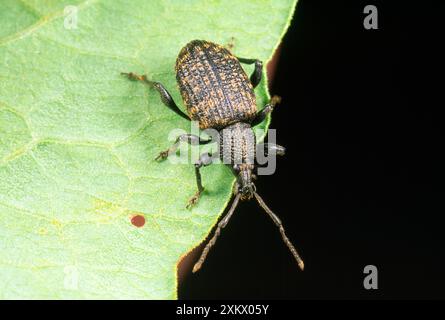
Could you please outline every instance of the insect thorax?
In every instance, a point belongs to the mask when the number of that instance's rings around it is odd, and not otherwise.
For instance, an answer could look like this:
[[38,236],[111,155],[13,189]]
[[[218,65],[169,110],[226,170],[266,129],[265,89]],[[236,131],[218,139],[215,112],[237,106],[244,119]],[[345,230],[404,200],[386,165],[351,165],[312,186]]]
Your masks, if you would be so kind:
[[256,138],[250,124],[241,122],[237,122],[225,128],[220,131],[220,143],[219,147],[220,157],[224,164],[234,167],[247,165],[252,166],[254,165],[256,146]]

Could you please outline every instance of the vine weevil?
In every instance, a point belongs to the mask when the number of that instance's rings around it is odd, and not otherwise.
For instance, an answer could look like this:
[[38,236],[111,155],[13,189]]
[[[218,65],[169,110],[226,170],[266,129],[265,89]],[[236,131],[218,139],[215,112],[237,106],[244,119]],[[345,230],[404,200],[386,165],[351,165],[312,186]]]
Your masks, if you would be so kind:
[[[121,73],[132,80],[140,81],[154,88],[159,92],[162,102],[173,111],[185,119],[198,121],[200,129],[212,128],[225,133],[220,135],[220,145],[218,154],[203,153],[195,165],[195,171],[198,189],[196,193],[189,201],[187,207],[194,205],[198,200],[204,189],[201,180],[200,167],[211,165],[213,158],[230,159],[229,164],[237,178],[234,191],[235,198],[229,211],[219,223],[213,237],[209,240],[193,269],[193,273],[200,269],[209,251],[214,244],[221,231],[227,224],[240,200],[247,200],[255,197],[257,201],[278,227],[284,241],[296,260],[300,269],[304,270],[304,264],[296,250],[286,235],[284,228],[280,220],[269,208],[258,194],[252,180],[254,180],[256,139],[252,127],[262,122],[280,100],[275,95],[261,111],[257,111],[254,89],[260,82],[262,75],[262,62],[256,59],[247,59],[235,57],[225,47],[203,40],[194,40],[182,48],[176,60],[176,78],[188,115],[184,114],[179,108],[163,85],[158,82],[149,80],[145,75],[141,76],[133,73]],[[202,139],[197,135],[185,134],[178,137],[175,143],[168,149],[160,153],[156,159],[166,159],[168,155],[176,151],[181,142],[205,144],[212,141]],[[284,155],[285,148],[276,144],[265,143],[266,152],[272,151],[279,155]],[[255,64],[255,69],[249,79],[239,63]]]

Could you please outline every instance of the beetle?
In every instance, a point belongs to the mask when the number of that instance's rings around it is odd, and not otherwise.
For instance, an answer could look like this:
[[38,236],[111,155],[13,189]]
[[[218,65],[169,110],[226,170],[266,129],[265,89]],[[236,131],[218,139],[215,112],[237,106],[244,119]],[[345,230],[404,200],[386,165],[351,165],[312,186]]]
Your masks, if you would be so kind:
[[[138,75],[134,73],[121,73],[131,80],[139,81],[157,90],[163,103],[178,115],[189,120],[197,121],[201,130],[211,128],[219,131],[219,150],[216,154],[204,153],[195,164],[195,172],[198,191],[190,199],[187,205],[188,209],[197,203],[204,189],[201,177],[200,169],[211,164],[214,159],[219,158],[226,160],[237,178],[234,189],[234,200],[228,212],[218,224],[213,237],[209,240],[200,257],[193,267],[193,272],[198,271],[204,262],[209,251],[215,243],[222,230],[227,224],[234,212],[240,200],[248,200],[254,198],[270,217],[279,229],[283,240],[293,255],[300,269],[304,270],[304,264],[297,251],[286,235],[282,222],[272,211],[258,194],[253,181],[257,176],[253,173],[256,168],[255,158],[256,140],[252,127],[261,123],[280,101],[280,97],[274,96],[262,110],[257,111],[256,99],[254,89],[261,81],[264,66],[260,60],[236,57],[229,50],[222,46],[205,40],[192,40],[181,49],[177,58],[175,67],[177,83],[188,114],[183,113],[174,101],[168,91],[161,83],[150,80],[144,75]],[[172,146],[158,155],[155,160],[163,160],[176,151],[182,141],[191,144],[205,144],[212,141],[192,134],[183,134],[177,138]],[[266,152],[274,152],[279,155],[284,155],[285,151],[284,147],[271,143],[265,143]],[[249,78],[239,63],[254,64],[254,71]]]

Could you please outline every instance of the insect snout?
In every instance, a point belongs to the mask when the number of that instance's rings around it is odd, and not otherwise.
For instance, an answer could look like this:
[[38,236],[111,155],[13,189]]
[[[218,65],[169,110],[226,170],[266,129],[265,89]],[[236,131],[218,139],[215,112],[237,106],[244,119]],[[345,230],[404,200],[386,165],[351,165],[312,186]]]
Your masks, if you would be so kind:
[[240,170],[238,178],[238,191],[241,195],[241,199],[244,200],[248,200],[252,198],[253,198],[255,191],[256,193],[256,188],[253,182],[252,181],[252,175],[251,168],[246,165],[244,165],[242,170]]
[[239,192],[241,193],[241,200],[249,200],[253,198],[255,191],[256,193],[256,188],[254,184],[253,183],[249,183],[249,184],[242,186]]

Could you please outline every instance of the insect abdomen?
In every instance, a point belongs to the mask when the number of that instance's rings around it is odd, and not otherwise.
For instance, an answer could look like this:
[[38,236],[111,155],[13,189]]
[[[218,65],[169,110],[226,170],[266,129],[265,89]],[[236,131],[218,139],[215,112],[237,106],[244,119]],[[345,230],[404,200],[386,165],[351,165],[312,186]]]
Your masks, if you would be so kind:
[[249,122],[256,115],[256,100],[252,85],[236,57],[223,47],[210,42],[199,40],[194,40],[186,45],[179,53],[176,63],[176,77],[183,100],[189,115],[192,120],[198,121],[201,129],[211,128],[220,129],[238,121]]

